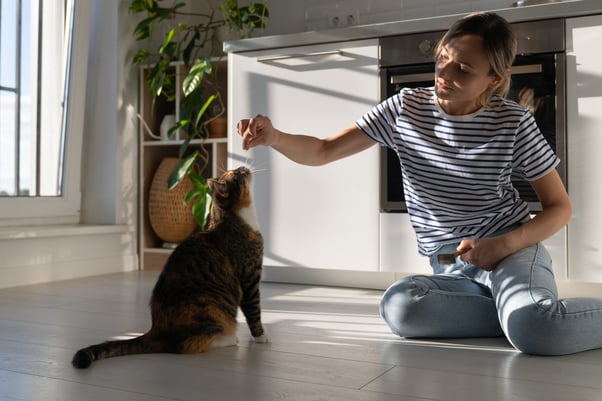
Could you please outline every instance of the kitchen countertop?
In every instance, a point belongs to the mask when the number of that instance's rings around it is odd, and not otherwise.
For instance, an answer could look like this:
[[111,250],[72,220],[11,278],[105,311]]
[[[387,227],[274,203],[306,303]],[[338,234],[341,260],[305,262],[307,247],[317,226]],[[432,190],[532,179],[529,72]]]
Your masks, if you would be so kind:
[[[457,14],[453,15],[364,25],[319,31],[312,31],[293,34],[267,36],[255,38],[228,41],[224,43],[224,52],[238,52],[273,49],[304,45],[310,45],[375,38],[419,32],[446,30],[459,18],[466,14]],[[568,0],[562,2],[512,8],[492,10],[505,18],[510,22],[518,22],[565,17],[572,17],[589,15],[602,14],[602,0]]]

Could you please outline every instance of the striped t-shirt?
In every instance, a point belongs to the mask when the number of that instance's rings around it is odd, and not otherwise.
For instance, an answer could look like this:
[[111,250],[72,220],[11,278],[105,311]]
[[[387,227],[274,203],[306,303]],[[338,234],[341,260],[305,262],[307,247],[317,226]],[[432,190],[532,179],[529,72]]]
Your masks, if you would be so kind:
[[512,101],[497,96],[492,98],[489,105],[470,115],[454,116],[446,114],[439,106],[432,88],[407,88],[383,102],[356,121],[356,125],[375,141],[394,150],[400,159],[405,197],[411,222],[416,233],[420,254],[431,255],[442,245],[456,243],[463,239],[485,237],[513,224],[526,222],[530,219],[528,204],[522,200],[511,182],[511,174],[517,174],[530,181],[540,178],[555,168],[559,160],[537,127],[534,117],[524,108]]

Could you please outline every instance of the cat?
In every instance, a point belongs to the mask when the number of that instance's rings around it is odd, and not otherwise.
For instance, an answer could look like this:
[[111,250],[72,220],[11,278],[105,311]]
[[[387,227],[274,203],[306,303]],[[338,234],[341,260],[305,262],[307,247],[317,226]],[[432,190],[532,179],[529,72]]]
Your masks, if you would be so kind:
[[238,306],[242,311],[255,342],[268,342],[262,323],[259,286],[261,277],[263,254],[263,242],[251,197],[251,172],[245,166],[224,173],[217,179],[208,179],[212,202],[207,229],[196,233],[176,247],[168,259],[155,285],[150,302],[152,325],[147,333],[133,339],[110,341],[83,348],[75,353],[72,363],[75,368],[88,368],[93,361],[111,357],[145,353],[201,353],[217,347],[237,345],[236,331]]

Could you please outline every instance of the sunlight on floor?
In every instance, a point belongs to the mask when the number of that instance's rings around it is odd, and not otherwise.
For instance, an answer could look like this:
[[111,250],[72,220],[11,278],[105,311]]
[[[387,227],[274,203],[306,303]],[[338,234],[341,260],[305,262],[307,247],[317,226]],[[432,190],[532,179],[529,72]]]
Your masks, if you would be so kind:
[[[369,290],[342,288],[316,287],[295,288],[291,287],[289,291],[267,297],[268,301],[288,306],[285,308],[264,308],[262,312],[264,324],[289,332],[296,331],[305,332],[311,330],[323,339],[314,338],[298,341],[304,344],[341,346],[350,348],[364,346],[368,343],[394,344],[433,348],[464,349],[513,353],[518,352],[502,338],[466,339],[411,339],[401,338],[391,333],[379,315],[380,292]],[[321,311],[312,311],[312,306],[320,305]],[[367,311],[368,313],[348,313],[352,310],[360,312]],[[324,312],[323,306],[334,312]]]
[[[462,349],[516,353],[514,349],[502,339],[405,339],[392,334],[379,315],[378,307],[381,295],[378,291],[357,289],[321,287],[301,287],[292,285],[277,287],[279,291],[275,293],[269,288],[264,294],[265,305],[262,311],[262,319],[269,333],[280,333],[271,337],[277,343],[279,337],[299,333],[313,332],[310,338],[296,340],[298,344],[325,346],[337,346],[347,348],[357,348],[364,347],[368,344],[392,344],[433,348]],[[110,338],[113,340],[124,340],[134,338],[144,334],[140,332],[127,332]],[[241,328],[246,325],[244,316],[239,311],[238,320]]]

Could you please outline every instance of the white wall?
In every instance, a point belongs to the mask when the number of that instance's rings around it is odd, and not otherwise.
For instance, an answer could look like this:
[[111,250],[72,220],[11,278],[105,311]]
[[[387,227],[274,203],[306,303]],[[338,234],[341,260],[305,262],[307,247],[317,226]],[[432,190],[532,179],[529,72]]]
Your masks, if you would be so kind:
[[[268,0],[268,6],[270,14],[265,32],[255,36],[261,36],[296,33],[311,30],[329,29],[333,27],[332,16],[339,16],[339,27],[347,26],[345,15],[354,14],[354,25],[388,22],[406,19],[424,18],[436,16],[468,13],[474,11],[493,10],[511,7],[516,0],[357,0]],[[246,3],[242,0],[240,4]]]
[[137,69],[130,65],[133,23],[127,10],[129,0],[80,0],[80,7],[91,7],[90,39],[87,88],[75,88],[76,97],[72,100],[85,103],[81,174],[81,226],[27,227],[7,227],[0,229],[0,288],[137,269],[136,229],[137,203],[137,126],[135,114],[137,101]]
[[[130,64],[136,45],[133,39],[133,29],[142,17],[128,13],[129,0],[79,0],[92,8],[90,51],[87,88],[81,88],[81,98],[76,100],[86,103],[84,142],[82,156],[81,186],[82,192],[81,224],[101,225],[96,228],[66,228],[63,233],[12,229],[0,233],[0,254],[12,256],[0,261],[0,287],[10,286],[136,269],[137,265],[137,246],[136,241],[137,217],[138,124],[136,117],[138,90],[138,70]],[[481,0],[477,1],[439,0],[268,0],[270,15],[265,32],[258,32],[256,36],[287,34],[303,32],[309,27],[306,16],[311,17],[312,7],[325,5],[329,7],[355,7],[360,9],[359,23],[385,22],[406,17],[432,16],[450,12],[466,12],[472,9],[492,9],[508,7],[512,0]],[[199,3],[189,0],[189,7],[199,7]]]
[[138,69],[131,64],[134,43],[133,36],[133,17],[128,11],[129,1],[117,0],[89,0],[93,4],[89,58],[88,84],[86,94],[85,130],[82,163],[82,199],[81,222],[88,224],[125,224],[134,227],[136,223],[137,183],[137,122],[136,117],[138,85]]

